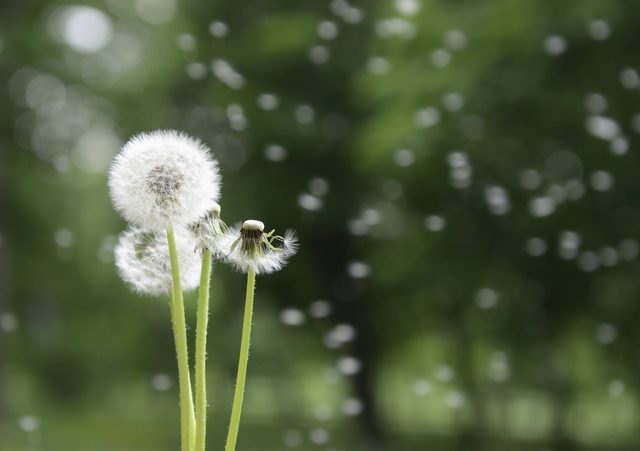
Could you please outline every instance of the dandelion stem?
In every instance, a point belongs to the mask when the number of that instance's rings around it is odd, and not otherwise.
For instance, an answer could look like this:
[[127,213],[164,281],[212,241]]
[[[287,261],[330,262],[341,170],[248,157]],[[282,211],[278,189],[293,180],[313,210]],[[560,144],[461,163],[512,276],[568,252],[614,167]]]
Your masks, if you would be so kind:
[[178,365],[178,372],[180,396],[181,426],[181,451],[193,451],[193,441],[195,433],[195,421],[189,367],[186,326],[183,297],[180,282],[180,276],[177,251],[173,227],[169,226],[167,233],[172,273],[172,280],[171,313]]
[[206,390],[206,351],[209,305],[209,290],[212,259],[211,251],[205,248],[203,252],[199,293],[198,300],[196,339],[196,360],[195,365],[196,389],[195,393],[196,399],[196,424],[195,451],[205,451],[207,407]]
[[235,451],[243,402],[248,362],[253,309],[254,294],[255,288],[255,273],[253,269],[249,268],[247,276],[246,298],[243,325],[240,354],[237,374],[237,378],[230,423],[225,451]]

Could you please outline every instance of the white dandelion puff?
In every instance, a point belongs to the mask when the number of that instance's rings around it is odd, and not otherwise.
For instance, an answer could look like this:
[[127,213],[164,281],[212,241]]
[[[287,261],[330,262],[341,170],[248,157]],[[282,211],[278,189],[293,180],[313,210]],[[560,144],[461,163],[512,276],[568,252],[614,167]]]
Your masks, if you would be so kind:
[[213,206],[219,197],[220,189],[220,176],[217,162],[210,155],[208,147],[200,141],[183,133],[171,130],[160,130],[135,136],[126,143],[113,161],[109,176],[110,195],[115,208],[129,223],[145,228],[168,228],[171,224],[185,225],[195,222],[205,215]]
[[[168,294],[172,286],[172,277],[170,256],[166,233],[155,230],[131,227],[120,235],[115,250],[115,261],[120,277],[134,288],[138,293],[156,296]],[[184,229],[179,228],[175,230],[176,245],[180,270],[181,288],[186,291],[193,290],[199,286],[201,254],[193,235]]]
[[283,236],[275,235],[274,230],[264,233],[264,225],[261,221],[253,220],[246,220],[241,227],[235,226],[226,232],[221,239],[221,245],[225,253],[226,260],[241,272],[246,272],[250,269],[254,270],[256,274],[267,274],[281,270],[286,264],[289,258],[297,252],[298,242],[296,235],[292,230],[287,230]]
[[210,250],[212,254],[219,256],[224,256],[224,250],[222,247],[222,238],[225,232],[227,232],[228,228],[221,218],[221,208],[219,204],[215,203],[209,212],[199,221],[189,226],[189,230],[193,233],[201,248]]

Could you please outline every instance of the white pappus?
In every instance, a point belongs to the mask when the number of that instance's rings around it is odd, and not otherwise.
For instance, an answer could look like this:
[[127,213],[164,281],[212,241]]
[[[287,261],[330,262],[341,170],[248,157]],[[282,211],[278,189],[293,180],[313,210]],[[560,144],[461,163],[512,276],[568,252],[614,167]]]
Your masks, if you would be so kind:
[[115,208],[129,223],[145,228],[165,229],[172,225],[183,226],[196,222],[208,212],[219,198],[221,181],[217,161],[211,157],[209,148],[199,140],[184,133],[171,130],[159,130],[148,133],[138,134],[129,140],[114,159],[109,174],[109,183],[110,195]]
[[[151,229],[143,229],[136,227],[130,227],[120,235],[114,251],[115,255],[115,261],[120,277],[137,291],[142,294],[157,296],[168,294],[172,286],[172,276],[169,249],[166,233]],[[200,276],[201,253],[198,244],[191,233],[180,228],[174,230],[180,271],[181,288],[185,291],[193,290],[199,286]]]
[[275,235],[273,230],[267,233],[264,232],[264,225],[261,221],[253,220],[246,220],[241,227],[235,226],[226,232],[221,239],[221,246],[224,251],[225,259],[237,269],[242,272],[247,272],[250,268],[254,270],[256,274],[267,274],[281,270],[286,264],[289,258],[297,252],[298,241],[293,230],[287,230],[283,236]]

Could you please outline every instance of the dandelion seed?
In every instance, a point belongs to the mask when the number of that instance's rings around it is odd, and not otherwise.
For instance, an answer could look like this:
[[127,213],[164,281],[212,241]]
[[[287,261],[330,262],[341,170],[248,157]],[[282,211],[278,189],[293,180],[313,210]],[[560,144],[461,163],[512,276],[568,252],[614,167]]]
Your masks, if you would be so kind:
[[636,240],[632,239],[624,239],[619,245],[619,253],[621,259],[627,261],[631,261],[635,260],[640,252],[640,246]]
[[[115,261],[119,274],[123,280],[129,284],[139,293],[154,296],[159,296],[168,293],[172,286],[172,277],[169,250],[166,234],[155,230],[131,227],[120,235],[118,242],[115,248]],[[201,254],[198,243],[190,232],[183,229],[176,229],[175,233],[181,279],[182,290],[188,291],[197,288],[199,284],[200,274]]]
[[596,329],[596,334],[595,332],[597,342],[606,345],[612,344],[618,337],[618,332],[617,327],[609,323],[601,323]]
[[455,377],[455,371],[450,366],[446,365],[441,365],[436,368],[435,376],[438,381],[443,382],[448,382],[452,381]]
[[214,21],[209,24],[208,29],[210,34],[214,37],[221,38],[227,35],[229,28],[227,24],[223,22],[219,21]]
[[431,53],[430,60],[432,65],[437,68],[441,68],[447,66],[451,61],[451,54],[447,50],[443,49],[437,49]]
[[588,117],[585,124],[588,133],[595,137],[608,141],[612,140],[620,135],[620,125],[614,120],[604,116],[596,115]]
[[529,206],[530,211],[533,216],[538,217],[545,217],[549,216],[554,213],[556,205],[552,198],[544,196],[540,197],[537,197],[531,200]]
[[21,429],[26,432],[29,433],[36,431],[40,426],[40,421],[37,417],[33,416],[24,416],[19,419],[18,423]]
[[[286,264],[289,258],[297,252],[298,241],[293,231],[287,230],[283,236],[275,235],[273,230],[267,233],[264,232],[264,225],[261,221],[253,220],[246,220],[241,227],[236,226],[227,231],[221,238],[221,246],[228,262],[241,272],[247,272],[250,268],[254,270],[256,274],[267,274],[281,270]],[[275,245],[279,243],[279,248]]]
[[151,380],[151,385],[154,390],[162,392],[167,391],[173,386],[173,381],[169,375],[160,373],[153,376]]
[[330,21],[322,21],[317,25],[316,30],[317,34],[321,39],[328,40],[332,40],[336,38],[338,34],[338,27],[334,22]]
[[361,414],[363,410],[363,405],[362,401],[356,398],[349,398],[343,403],[342,410],[345,415],[353,417]]
[[176,37],[176,43],[179,48],[184,51],[191,51],[195,49],[197,42],[195,37],[191,34],[186,33],[182,33]]
[[323,207],[323,203],[321,199],[315,196],[308,193],[301,193],[298,197],[298,202],[299,206],[306,210],[311,211],[319,211]]
[[408,16],[413,16],[418,13],[420,9],[420,5],[418,0],[395,0],[395,6],[399,13]]
[[467,43],[467,37],[465,33],[459,30],[448,30],[444,35],[444,42],[447,47],[452,50],[460,50],[466,47]]
[[367,70],[371,73],[375,75],[384,75],[388,73],[391,68],[391,64],[388,59],[379,56],[375,56],[368,59],[367,64]]
[[297,106],[294,112],[294,116],[296,120],[301,124],[307,125],[313,123],[315,119],[315,112],[313,108],[309,105],[302,104],[302,105]]
[[303,441],[303,437],[300,431],[295,429],[291,429],[284,432],[282,438],[283,442],[286,447],[293,448],[297,447],[301,445]]
[[207,67],[203,63],[197,62],[192,62],[186,66],[186,70],[187,76],[192,79],[197,80],[201,80],[205,78],[207,74]]
[[595,115],[601,114],[607,109],[608,105],[607,99],[602,95],[598,93],[590,93],[585,100],[585,107],[588,112]]
[[322,197],[326,195],[329,191],[330,187],[329,182],[325,178],[321,177],[313,177],[309,182],[309,190],[313,196]]
[[309,438],[311,442],[317,445],[323,445],[329,442],[330,436],[327,430],[323,428],[315,428],[309,432]]
[[565,260],[570,260],[577,257],[581,243],[581,238],[579,234],[573,231],[561,231],[559,238],[559,247],[558,252],[560,257]]
[[308,56],[310,61],[316,65],[320,65],[325,63],[329,60],[330,56],[330,51],[327,47],[323,46],[313,46],[309,51]]
[[256,102],[261,109],[269,111],[274,110],[280,105],[280,99],[275,94],[269,93],[264,93],[259,95]]
[[621,72],[620,77],[621,84],[628,89],[637,89],[640,85],[640,74],[635,69],[631,68],[626,68]]
[[304,314],[301,310],[293,308],[288,308],[283,310],[280,314],[280,320],[284,325],[289,326],[300,326],[304,324],[306,320],[306,318]]
[[223,83],[232,89],[236,89],[237,90],[243,88],[245,84],[245,80],[243,76],[234,69],[227,61],[220,59],[216,59],[212,61],[211,66],[212,73]]
[[5,313],[0,316],[0,331],[8,333],[14,333],[18,328],[19,324],[17,318],[14,314],[10,313]]
[[533,257],[537,257],[541,256],[545,254],[547,249],[547,244],[545,240],[541,238],[537,237],[532,237],[527,240],[525,244],[525,252],[529,255]]
[[457,391],[453,391],[447,395],[445,402],[447,406],[453,409],[458,409],[464,406],[466,399],[463,393]]
[[594,20],[589,23],[587,30],[590,37],[595,40],[600,41],[606,40],[610,35],[611,31],[608,23],[603,20]]
[[333,416],[333,414],[332,410],[330,406],[325,404],[322,404],[315,407],[314,416],[318,421],[326,421],[330,420]]
[[591,251],[586,251],[581,254],[578,258],[578,265],[579,269],[585,272],[593,272],[599,268],[600,264],[598,257],[596,253]]
[[430,215],[425,218],[424,225],[427,230],[434,232],[438,232],[443,230],[446,226],[446,219],[439,215]]
[[420,396],[425,396],[431,392],[432,390],[432,386],[430,382],[424,379],[418,379],[413,385],[413,391],[415,395]]
[[489,288],[482,288],[477,292],[475,300],[478,306],[483,309],[489,309],[493,308],[497,306],[500,300],[499,294],[496,290]]
[[447,111],[454,112],[460,111],[464,107],[465,101],[464,97],[460,93],[451,92],[453,93],[448,93],[443,96],[442,101],[444,107]]
[[440,122],[441,115],[438,109],[434,107],[427,107],[417,111],[414,116],[414,123],[418,128],[422,129],[432,127],[436,125]]
[[624,392],[626,387],[625,386],[624,382],[621,381],[616,379],[611,381],[608,386],[608,392],[611,397],[614,398],[620,397]]
[[212,208],[218,198],[220,190],[220,178],[217,162],[210,157],[208,148],[201,141],[179,132],[168,130],[139,134],[128,141],[113,161],[109,176],[110,195],[116,210],[128,221],[140,227],[166,229],[170,224],[186,225],[196,221]]
[[403,167],[408,167],[414,164],[416,158],[415,154],[412,150],[406,149],[398,149],[394,154],[393,159],[396,165]]
[[519,178],[520,185],[525,189],[529,190],[533,190],[539,187],[541,183],[541,176],[539,172],[533,169],[525,169],[520,173]]
[[348,264],[347,269],[349,276],[355,279],[363,279],[368,277],[371,273],[371,267],[367,264],[363,262],[359,261],[353,261]]
[[362,369],[362,364],[360,360],[354,357],[350,356],[346,356],[338,359],[336,363],[336,367],[341,375],[350,376],[357,374]]
[[286,158],[287,154],[287,150],[282,146],[278,144],[268,144],[264,149],[264,154],[267,159],[274,162],[281,162]]
[[562,54],[567,50],[568,46],[566,39],[564,37],[557,35],[553,35],[546,38],[544,42],[544,48],[547,54],[554,56],[558,56]]
[[317,300],[310,304],[309,309],[309,313],[312,317],[317,319],[324,318],[330,315],[332,309],[331,305],[328,301],[324,300]]
[[610,190],[614,184],[614,178],[610,173],[605,171],[600,170],[592,173],[590,179],[591,184],[592,188],[596,191],[602,192]]

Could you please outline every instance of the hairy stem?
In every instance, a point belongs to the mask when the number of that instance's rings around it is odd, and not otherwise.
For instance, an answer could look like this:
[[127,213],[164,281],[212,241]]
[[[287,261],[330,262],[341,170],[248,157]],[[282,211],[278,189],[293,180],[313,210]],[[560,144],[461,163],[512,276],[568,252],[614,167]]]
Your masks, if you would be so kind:
[[255,272],[249,268],[247,276],[246,296],[241,345],[236,384],[231,417],[225,451],[235,451],[243,402],[249,354],[250,340],[252,321],[255,284]]
[[195,375],[196,379],[196,424],[195,451],[205,451],[206,433],[207,405],[206,388],[206,351],[209,305],[209,290],[212,261],[211,251],[206,248],[203,252],[197,314]]
[[189,366],[186,325],[183,296],[180,284],[180,276],[177,251],[173,229],[171,225],[167,231],[167,236],[171,263],[172,279],[171,313],[178,365],[178,371],[180,398],[181,434],[181,451],[193,451],[195,428],[195,421]]

